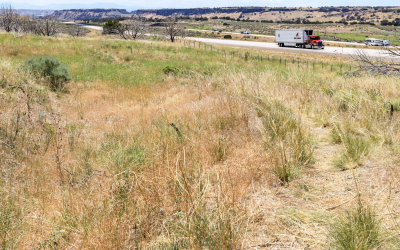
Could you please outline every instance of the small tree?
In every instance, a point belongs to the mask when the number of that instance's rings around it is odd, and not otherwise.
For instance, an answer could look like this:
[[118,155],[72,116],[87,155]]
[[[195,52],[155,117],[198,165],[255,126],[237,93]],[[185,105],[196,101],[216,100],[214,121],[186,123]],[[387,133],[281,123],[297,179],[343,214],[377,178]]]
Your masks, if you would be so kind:
[[74,37],[78,37],[83,36],[87,33],[85,31],[87,30],[80,25],[76,25],[78,26],[72,27],[71,28],[68,33],[72,36]]
[[44,36],[51,36],[55,35],[58,31],[58,23],[55,19],[49,18],[45,18],[43,19],[38,19],[35,24],[34,33]]
[[13,9],[11,5],[7,6],[2,6],[0,10],[0,27],[4,29],[7,32],[11,32],[16,24],[16,19],[18,18],[18,14],[16,14],[14,9]]
[[166,32],[171,42],[174,42],[177,36],[184,36],[184,30],[179,26],[175,17],[171,17],[166,20],[165,29],[166,27]]
[[118,31],[120,35],[123,39],[131,39],[136,40],[134,39],[138,38],[143,35],[145,30],[145,26],[143,22],[140,20],[129,20],[124,23],[120,23],[118,27]]
[[103,34],[118,34],[120,33],[119,28],[120,30],[120,25],[119,21],[115,20],[108,20],[103,26]]

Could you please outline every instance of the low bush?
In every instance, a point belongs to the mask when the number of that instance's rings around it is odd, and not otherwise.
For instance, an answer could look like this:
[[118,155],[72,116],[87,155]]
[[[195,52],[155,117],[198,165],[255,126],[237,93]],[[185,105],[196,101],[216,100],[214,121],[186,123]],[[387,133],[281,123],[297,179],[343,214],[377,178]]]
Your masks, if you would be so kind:
[[43,78],[48,83],[51,90],[56,91],[61,91],[65,90],[65,84],[71,80],[67,67],[64,65],[60,64],[59,60],[51,56],[43,56],[38,58],[31,58],[25,61],[24,67],[37,77]]
[[232,36],[230,35],[224,35],[224,39],[232,39]]

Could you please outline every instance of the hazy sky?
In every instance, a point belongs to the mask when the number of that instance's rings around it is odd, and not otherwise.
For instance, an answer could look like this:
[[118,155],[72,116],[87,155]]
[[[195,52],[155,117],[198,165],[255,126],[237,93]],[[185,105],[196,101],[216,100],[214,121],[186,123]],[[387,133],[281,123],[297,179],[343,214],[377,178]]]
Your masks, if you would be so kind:
[[0,3],[5,3],[10,4],[15,8],[37,8],[44,9],[83,8],[113,8],[126,8],[130,10],[141,8],[179,8],[202,7],[215,7],[238,6],[266,6],[270,7],[281,6],[285,6],[289,7],[296,6],[349,6],[400,6],[400,0],[185,0],[149,0],[145,1],[141,0],[60,0],[56,1],[52,0],[29,0],[29,4],[27,0],[0,0]]

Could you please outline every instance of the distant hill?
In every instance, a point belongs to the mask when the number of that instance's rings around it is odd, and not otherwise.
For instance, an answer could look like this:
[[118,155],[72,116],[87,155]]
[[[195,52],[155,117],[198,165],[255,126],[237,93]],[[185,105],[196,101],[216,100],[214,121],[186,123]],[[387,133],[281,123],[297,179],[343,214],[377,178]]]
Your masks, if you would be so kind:
[[66,10],[58,10],[53,12],[50,16],[50,17],[55,18],[59,20],[88,20],[97,19],[118,18],[131,17],[132,13],[127,11],[126,9],[70,9]]
[[264,7],[236,7],[214,8],[199,8],[177,9],[145,9],[129,12],[124,9],[74,9],[53,11],[51,17],[61,20],[88,20],[99,19],[122,18],[128,18],[134,15],[138,15],[149,18],[164,18],[169,16],[190,17],[237,19],[248,21],[283,22],[294,23],[318,23],[322,22],[363,23],[371,23],[376,24],[386,22],[399,23],[400,7],[328,7],[310,8],[304,7],[294,8],[278,7],[274,8]]
[[265,7],[227,7],[225,8],[200,8],[178,9],[157,9],[141,10],[137,10],[136,13],[140,15],[147,15],[151,14],[159,16],[184,15],[183,16],[201,15],[214,14],[221,14],[244,13],[250,13],[263,12],[267,10]]

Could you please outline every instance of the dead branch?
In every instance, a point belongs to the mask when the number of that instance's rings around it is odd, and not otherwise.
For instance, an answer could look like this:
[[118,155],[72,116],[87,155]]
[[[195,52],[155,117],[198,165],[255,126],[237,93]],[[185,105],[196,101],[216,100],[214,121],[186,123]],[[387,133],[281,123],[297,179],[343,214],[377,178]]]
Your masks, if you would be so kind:
[[[369,56],[362,50],[358,50],[356,54],[353,58],[359,63],[360,69],[357,71],[363,71],[371,74],[390,75],[400,75],[400,63],[395,61],[394,59],[391,61],[385,61],[381,59],[375,59]],[[396,48],[388,48],[384,50],[386,53],[399,58],[400,60],[400,49]]]

